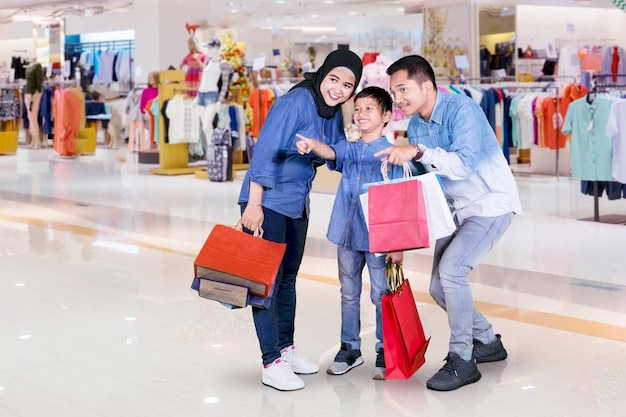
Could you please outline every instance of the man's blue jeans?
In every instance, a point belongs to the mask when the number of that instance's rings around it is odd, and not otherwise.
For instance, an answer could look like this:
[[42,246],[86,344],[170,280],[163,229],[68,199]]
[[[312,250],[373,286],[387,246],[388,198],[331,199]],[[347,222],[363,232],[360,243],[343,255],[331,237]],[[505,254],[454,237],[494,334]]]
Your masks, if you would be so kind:
[[465,219],[452,235],[438,240],[435,247],[430,287],[430,293],[437,304],[447,312],[451,335],[449,347],[449,351],[457,354],[464,360],[470,360],[472,356],[474,338],[486,344],[494,340],[495,335],[491,325],[485,318],[474,306],[471,290],[468,279],[469,273],[492,248],[501,237],[512,221],[514,214],[511,212],[497,217],[485,217],[475,216]]
[[372,302],[376,307],[376,337],[378,341],[375,347],[377,353],[383,346],[382,321],[382,313],[381,300],[386,291],[385,262],[385,256],[378,256],[370,253],[352,250],[338,246],[338,264],[341,298],[341,315],[342,319],[341,332],[341,342],[348,344],[353,349],[360,349],[361,342],[360,333],[361,329],[360,314],[360,300],[362,289],[362,274],[363,268],[367,264],[370,277],[370,297]]
[[[276,278],[273,297],[270,306],[267,310],[252,307],[253,318],[262,354],[263,365],[268,365],[280,357],[280,350],[293,344],[296,306],[296,278],[303,256],[308,226],[308,220],[307,216],[297,219],[292,219],[267,208],[263,208],[264,216],[263,228],[264,232],[263,238],[273,242],[286,243],[286,250],[283,261]],[[246,207],[243,205],[242,210]]]

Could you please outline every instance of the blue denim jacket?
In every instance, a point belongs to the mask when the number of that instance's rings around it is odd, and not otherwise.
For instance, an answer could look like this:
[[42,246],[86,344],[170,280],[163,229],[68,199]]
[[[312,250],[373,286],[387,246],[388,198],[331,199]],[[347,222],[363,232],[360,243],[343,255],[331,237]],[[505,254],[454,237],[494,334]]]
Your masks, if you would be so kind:
[[[336,245],[357,251],[369,252],[369,237],[365,218],[361,207],[359,195],[362,191],[363,184],[378,182],[383,180],[380,157],[374,157],[374,153],[392,145],[383,137],[367,144],[360,139],[356,142],[343,141],[332,146],[336,155],[336,165],[335,170],[342,173],[329,224],[327,238]],[[389,178],[401,178],[404,174],[401,166],[389,165],[393,171],[389,173]]]
[[515,181],[492,128],[480,107],[471,99],[464,95],[438,93],[436,103],[429,122],[415,114],[411,119],[408,128],[408,137],[411,144],[422,144],[427,147],[420,161],[428,171],[435,172],[440,175],[445,194],[453,212],[460,224],[465,219],[472,216],[498,216],[512,211],[521,215],[521,206]]
[[[263,206],[291,218],[301,218],[306,211],[307,217],[310,210],[309,195],[316,172],[316,168],[325,162],[314,154],[300,155],[295,144],[297,140],[296,133],[331,144],[345,140],[341,111],[328,120],[319,116],[311,93],[305,88],[297,88],[282,96],[278,97],[269,112],[259,135],[252,160],[243,182],[238,201],[240,203],[247,202],[249,197],[250,180],[264,187],[262,202]],[[328,163],[330,170],[334,167],[334,163]]]

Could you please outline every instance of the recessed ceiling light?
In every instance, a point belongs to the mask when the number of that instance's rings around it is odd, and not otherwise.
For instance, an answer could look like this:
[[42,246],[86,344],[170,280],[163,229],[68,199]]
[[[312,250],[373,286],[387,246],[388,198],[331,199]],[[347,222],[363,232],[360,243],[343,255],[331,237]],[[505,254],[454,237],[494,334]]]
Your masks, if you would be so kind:
[[284,4],[285,2],[285,0],[276,0],[276,4]]
[[348,12],[348,14],[352,16],[358,15],[357,14],[357,12],[353,11]]
[[333,4],[333,0],[324,0],[324,4]]
[[312,14],[311,17],[312,18],[317,18],[320,16],[316,14]]

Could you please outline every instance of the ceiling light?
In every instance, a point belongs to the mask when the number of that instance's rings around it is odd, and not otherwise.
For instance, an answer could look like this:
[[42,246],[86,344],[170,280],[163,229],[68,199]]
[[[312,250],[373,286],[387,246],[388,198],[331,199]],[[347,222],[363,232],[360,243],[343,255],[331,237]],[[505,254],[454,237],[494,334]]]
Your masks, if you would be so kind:
[[351,16],[353,16],[357,15],[357,12],[353,11],[351,11],[347,13]]
[[283,4],[286,2],[283,0],[276,0],[276,4]]
[[324,4],[333,4],[333,0],[324,0]]
[[320,16],[316,14],[312,14],[311,17],[312,18],[317,18]]

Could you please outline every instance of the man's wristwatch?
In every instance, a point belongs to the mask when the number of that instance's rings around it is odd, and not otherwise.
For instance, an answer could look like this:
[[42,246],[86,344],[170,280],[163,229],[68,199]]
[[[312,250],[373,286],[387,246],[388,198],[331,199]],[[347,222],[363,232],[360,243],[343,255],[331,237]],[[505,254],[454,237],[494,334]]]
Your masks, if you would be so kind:
[[417,151],[417,153],[415,157],[413,159],[417,161],[419,161],[422,157],[426,149],[427,148],[423,145],[421,144],[417,144],[415,145],[414,145]]

